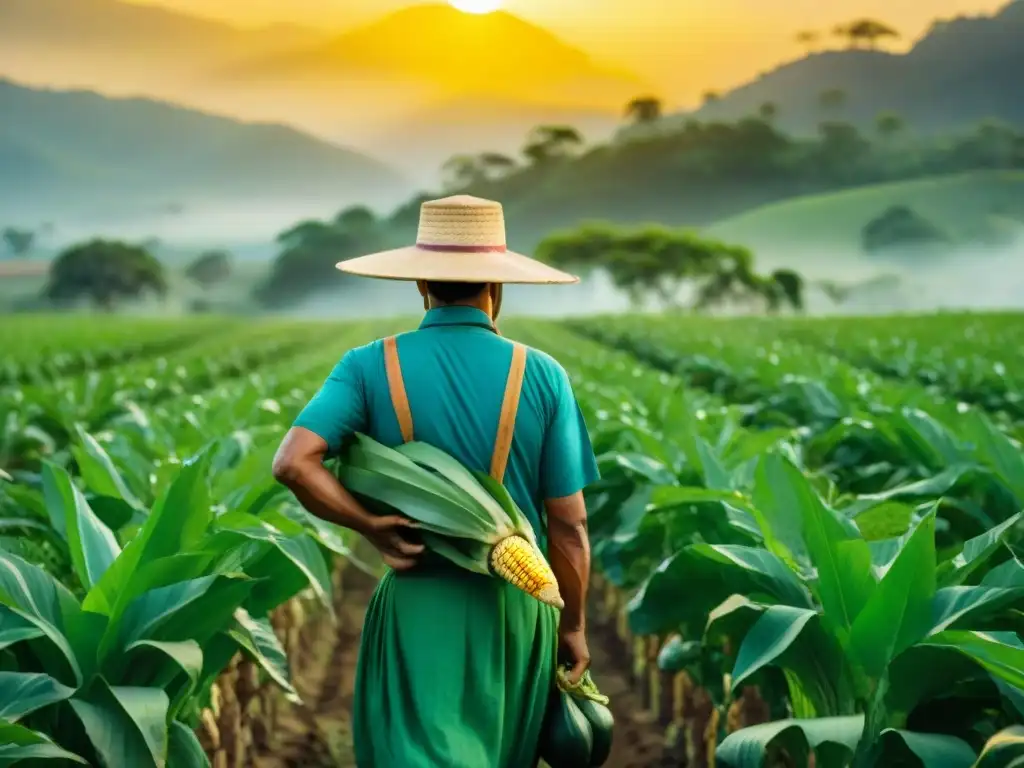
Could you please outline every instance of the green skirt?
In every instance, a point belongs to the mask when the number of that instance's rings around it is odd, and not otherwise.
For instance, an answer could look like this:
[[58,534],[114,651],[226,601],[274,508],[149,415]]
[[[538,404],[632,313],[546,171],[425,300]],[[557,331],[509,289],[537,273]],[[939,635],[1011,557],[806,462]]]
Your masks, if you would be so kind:
[[356,763],[359,768],[534,768],[538,762],[538,743],[554,672],[557,611],[500,580],[468,572],[447,564],[424,564],[404,573],[387,572],[377,588],[366,613],[358,662],[353,718]]

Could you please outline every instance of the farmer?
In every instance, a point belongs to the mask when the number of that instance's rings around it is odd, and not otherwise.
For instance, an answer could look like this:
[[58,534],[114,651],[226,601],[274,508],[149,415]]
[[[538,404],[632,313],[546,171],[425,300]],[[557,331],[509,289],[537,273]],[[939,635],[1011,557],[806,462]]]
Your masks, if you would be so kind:
[[[340,262],[341,271],[369,277],[416,282],[427,312],[418,330],[348,351],[298,418],[280,446],[272,471],[313,515],[360,533],[379,550],[388,569],[367,608],[358,663],[353,720],[356,762],[360,768],[531,768],[537,764],[538,741],[554,675],[556,642],[574,683],[590,665],[584,617],[590,555],[582,490],[599,476],[590,440],[566,373],[551,357],[500,337],[495,326],[504,283],[539,284],[575,283],[577,278],[507,250],[501,204],[466,195],[423,203],[416,245]],[[392,447],[415,438],[446,451],[469,468],[500,478],[531,523],[555,573],[566,606],[560,613],[499,579],[472,573],[437,558],[425,558],[410,521],[401,516],[376,516],[363,509],[322,464],[358,431]]]

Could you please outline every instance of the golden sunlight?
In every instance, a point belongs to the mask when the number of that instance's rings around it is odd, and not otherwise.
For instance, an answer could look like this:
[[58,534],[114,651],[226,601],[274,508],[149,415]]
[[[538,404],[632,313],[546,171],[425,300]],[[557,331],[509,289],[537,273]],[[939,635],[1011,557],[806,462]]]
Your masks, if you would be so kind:
[[462,12],[474,14],[487,14],[499,10],[502,5],[502,0],[449,0],[449,4]]

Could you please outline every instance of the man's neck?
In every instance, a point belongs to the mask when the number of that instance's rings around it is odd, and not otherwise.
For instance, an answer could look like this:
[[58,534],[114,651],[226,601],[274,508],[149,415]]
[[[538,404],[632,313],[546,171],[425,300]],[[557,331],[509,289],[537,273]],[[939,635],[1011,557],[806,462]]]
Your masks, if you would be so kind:
[[484,299],[462,302],[450,302],[452,303],[439,302],[433,299],[430,300],[430,309],[434,309],[458,307],[463,307],[475,309],[482,311],[490,317],[493,317],[492,310],[492,303],[489,297]]

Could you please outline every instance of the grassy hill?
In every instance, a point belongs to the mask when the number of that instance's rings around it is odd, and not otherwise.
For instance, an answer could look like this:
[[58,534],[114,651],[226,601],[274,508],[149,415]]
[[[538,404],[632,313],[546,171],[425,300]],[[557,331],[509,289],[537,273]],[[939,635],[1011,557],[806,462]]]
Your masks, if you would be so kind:
[[195,200],[280,200],[329,196],[341,202],[370,198],[390,200],[405,187],[399,174],[380,162],[281,125],[251,124],[145,99],[109,99],[92,92],[37,90],[0,79],[0,176],[19,180],[0,191],[0,199],[7,207],[56,207],[84,199],[136,205],[149,201],[156,205]]
[[707,233],[724,240],[740,243],[756,249],[775,249],[789,247],[800,249],[822,248],[834,253],[860,251],[861,230],[866,224],[892,206],[908,206],[938,226],[955,242],[965,243],[983,241],[1015,227],[1024,230],[1024,171],[993,171],[940,176],[911,181],[881,184],[839,192],[802,197],[762,206],[720,222],[708,228]]

